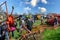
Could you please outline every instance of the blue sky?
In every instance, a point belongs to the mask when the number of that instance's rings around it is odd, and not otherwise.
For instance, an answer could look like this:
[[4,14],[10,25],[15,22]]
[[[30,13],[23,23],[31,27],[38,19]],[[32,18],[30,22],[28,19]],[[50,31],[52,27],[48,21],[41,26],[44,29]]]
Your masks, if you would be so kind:
[[[60,13],[60,0],[0,0],[0,4],[5,1],[7,1],[8,8],[9,14],[11,11],[11,7],[14,6],[14,13],[18,12],[16,13],[21,14],[25,12],[26,13],[28,13],[28,11],[34,14],[35,13],[40,13],[38,12],[43,13],[41,12],[46,13],[53,13],[51,12],[56,13]],[[4,9],[5,11],[5,7],[1,7]]]

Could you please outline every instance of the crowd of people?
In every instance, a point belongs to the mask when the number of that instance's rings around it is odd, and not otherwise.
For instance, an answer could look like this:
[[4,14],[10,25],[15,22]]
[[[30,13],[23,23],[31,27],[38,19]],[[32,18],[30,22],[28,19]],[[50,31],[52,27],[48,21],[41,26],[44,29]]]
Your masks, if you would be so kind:
[[[51,15],[47,15],[46,17],[47,21],[46,19],[46,24],[51,25],[52,25],[56,28],[59,24],[59,22],[58,18],[59,20],[58,16],[54,15],[53,16]],[[44,23],[44,17],[42,20],[43,22],[41,23]]]
[[[15,21],[11,15],[10,15],[8,19],[4,22],[2,24],[2,21],[0,21],[0,40],[10,40],[11,38],[11,36],[14,37],[14,31],[18,29],[16,28],[18,24],[16,22],[18,19],[19,23],[19,28],[20,26],[19,30],[20,34],[22,31],[22,27],[24,29],[29,33],[31,33],[32,28],[33,24],[35,21],[36,20],[32,17],[28,18],[28,17],[21,16],[23,17],[17,17],[19,18]],[[58,23],[57,17],[54,17],[54,26],[55,28]],[[42,26],[44,23],[44,17],[42,15],[40,19]],[[47,20],[49,18],[47,15]],[[12,34],[13,35],[11,35],[11,34]]]
[[[2,21],[0,21],[0,40],[10,40],[11,38],[11,36],[14,37],[14,31],[18,29],[16,28],[18,24],[16,22],[11,15],[10,15],[8,19],[4,22],[2,24]],[[33,22],[33,18],[26,18],[23,16],[17,19],[19,22],[20,27],[19,25],[20,29],[19,27],[19,32],[23,31],[22,30],[22,28],[26,30],[28,33],[31,33]],[[12,34],[13,35],[11,35],[11,34]]]

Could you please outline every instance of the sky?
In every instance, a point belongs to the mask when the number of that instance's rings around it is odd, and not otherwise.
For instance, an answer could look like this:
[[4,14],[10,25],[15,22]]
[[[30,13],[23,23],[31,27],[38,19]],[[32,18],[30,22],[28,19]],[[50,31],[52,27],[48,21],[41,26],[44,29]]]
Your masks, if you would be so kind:
[[[10,13],[12,9],[12,6],[14,6],[14,13],[23,14],[24,13],[28,14],[28,12],[31,12],[32,14],[39,13],[46,13],[44,14],[51,13],[58,13],[59,15],[60,11],[60,0],[0,0],[0,4],[4,2],[5,1],[7,1],[8,11]],[[3,7],[2,5],[2,9],[5,11],[6,10],[4,5]]]

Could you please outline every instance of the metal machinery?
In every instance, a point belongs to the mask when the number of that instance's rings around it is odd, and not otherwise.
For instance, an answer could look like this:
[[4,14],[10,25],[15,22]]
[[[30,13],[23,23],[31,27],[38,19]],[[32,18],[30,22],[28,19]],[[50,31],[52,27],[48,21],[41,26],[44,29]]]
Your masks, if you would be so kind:
[[6,9],[6,12],[5,12],[7,19],[11,14],[11,17],[14,9],[13,5],[12,8],[12,10],[10,15],[8,15],[8,11],[7,2],[6,1],[4,2],[0,5],[0,7],[4,5],[5,5]]
[[56,14],[52,15],[55,16],[53,18],[51,15],[51,18],[47,19],[46,23],[50,25],[54,25],[54,18],[55,17],[58,17],[57,18],[59,25],[60,23],[60,14]]
[[6,10],[5,15],[6,13],[6,19],[2,22],[6,22],[9,26],[8,27],[8,31],[10,31],[12,26],[14,23],[14,19],[12,15],[14,8],[12,5],[12,10],[10,15],[9,16],[8,11],[7,2],[6,1],[4,2],[0,5],[0,7],[5,4]]

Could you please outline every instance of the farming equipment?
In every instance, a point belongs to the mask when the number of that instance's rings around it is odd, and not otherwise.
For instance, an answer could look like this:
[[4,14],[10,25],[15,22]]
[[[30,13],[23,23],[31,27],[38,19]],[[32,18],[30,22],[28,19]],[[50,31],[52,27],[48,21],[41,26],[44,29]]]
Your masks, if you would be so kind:
[[54,16],[53,18],[51,15],[51,18],[47,19],[46,23],[50,25],[54,25],[54,17],[57,17],[58,23],[59,25],[60,23],[60,14],[56,14],[52,16]]
[[[12,15],[14,8],[14,6],[12,6],[12,10],[9,16],[8,11],[7,2],[6,1],[4,2],[0,5],[0,7],[4,5],[5,3],[6,10],[5,14],[6,14],[7,21],[11,15],[12,18],[11,20],[13,20],[13,16]],[[4,20],[5,22],[6,20],[6,19]]]
[[23,35],[18,39],[20,40],[41,40],[41,35],[40,31],[35,31],[37,32],[30,33]]

